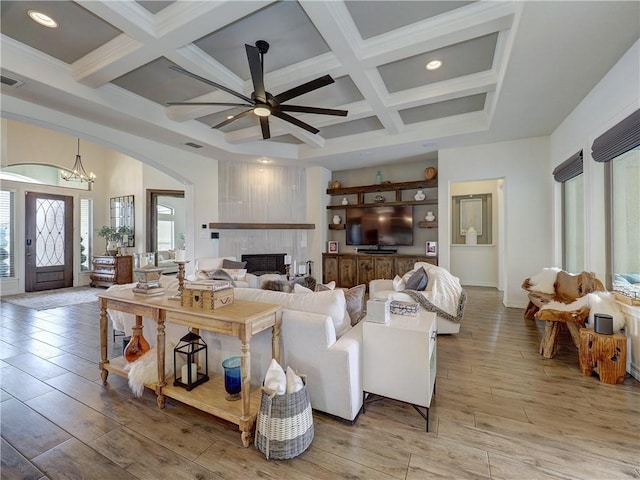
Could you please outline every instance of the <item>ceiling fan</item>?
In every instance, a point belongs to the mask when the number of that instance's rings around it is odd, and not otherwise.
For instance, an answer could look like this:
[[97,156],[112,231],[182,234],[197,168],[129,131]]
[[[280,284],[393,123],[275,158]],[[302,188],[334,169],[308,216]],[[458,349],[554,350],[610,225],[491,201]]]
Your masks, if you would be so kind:
[[325,75],[316,79],[290,89],[275,96],[265,90],[264,79],[263,59],[269,48],[268,42],[259,39],[254,46],[245,44],[254,90],[250,98],[231,89],[174,65],[170,66],[172,70],[200,81],[217,88],[243,100],[246,103],[204,102],[168,102],[167,106],[186,105],[209,105],[239,107],[243,106],[249,108],[211,127],[220,128],[252,113],[259,117],[263,139],[270,139],[270,131],[268,117],[272,115],[291,123],[314,134],[319,133],[318,129],[286,113],[290,112],[311,113],[325,115],[347,116],[348,111],[333,109],[294,105],[283,105],[284,102],[335,82],[330,75]]

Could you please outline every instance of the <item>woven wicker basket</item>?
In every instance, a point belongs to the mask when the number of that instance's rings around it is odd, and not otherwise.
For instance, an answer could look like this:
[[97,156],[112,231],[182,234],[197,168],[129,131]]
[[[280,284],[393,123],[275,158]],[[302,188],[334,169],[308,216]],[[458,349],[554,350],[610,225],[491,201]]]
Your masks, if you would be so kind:
[[277,395],[272,391],[262,386],[261,401],[256,423],[255,442],[256,448],[266,455],[266,459],[290,459],[299,455],[307,449],[314,437],[314,430],[311,405],[305,381],[305,386],[297,392],[291,394]]

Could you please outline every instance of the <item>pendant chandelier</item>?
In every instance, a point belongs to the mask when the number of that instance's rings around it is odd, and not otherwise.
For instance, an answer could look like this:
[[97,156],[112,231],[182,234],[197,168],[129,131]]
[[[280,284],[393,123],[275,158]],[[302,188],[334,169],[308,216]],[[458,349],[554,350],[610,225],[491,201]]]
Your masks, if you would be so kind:
[[64,180],[69,181],[93,183],[95,180],[96,176],[93,172],[87,173],[84,168],[82,164],[80,153],[80,140],[78,137],[78,149],[74,165],[70,171],[65,170],[61,170],[61,176]]

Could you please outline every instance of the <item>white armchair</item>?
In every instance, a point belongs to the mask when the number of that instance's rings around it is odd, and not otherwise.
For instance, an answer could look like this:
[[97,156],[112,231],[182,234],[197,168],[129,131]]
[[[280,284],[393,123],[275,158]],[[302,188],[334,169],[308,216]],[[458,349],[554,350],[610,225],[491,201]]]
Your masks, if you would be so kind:
[[[450,274],[446,269],[423,262],[416,262],[413,270],[424,267],[429,279],[427,286],[423,292],[419,292],[429,301],[452,316],[456,316],[460,301],[464,302],[466,298],[458,278]],[[400,290],[395,290],[393,280],[380,279],[371,281],[369,285],[369,292],[370,298],[389,298],[400,301],[415,302],[412,297]],[[437,334],[451,334],[458,333],[460,329],[460,321],[453,321],[438,314],[437,319]]]

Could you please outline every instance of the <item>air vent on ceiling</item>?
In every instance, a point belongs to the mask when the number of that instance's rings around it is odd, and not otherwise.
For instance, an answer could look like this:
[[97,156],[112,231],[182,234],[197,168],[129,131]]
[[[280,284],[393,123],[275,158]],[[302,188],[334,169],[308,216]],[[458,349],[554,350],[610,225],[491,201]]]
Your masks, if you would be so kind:
[[192,142],[188,142],[184,144],[187,146],[191,146],[190,147],[198,149],[198,148],[202,148],[202,145],[197,144]]
[[2,75],[0,75],[0,83],[1,83],[8,86],[14,87],[18,87],[23,84],[24,84],[24,82]]

